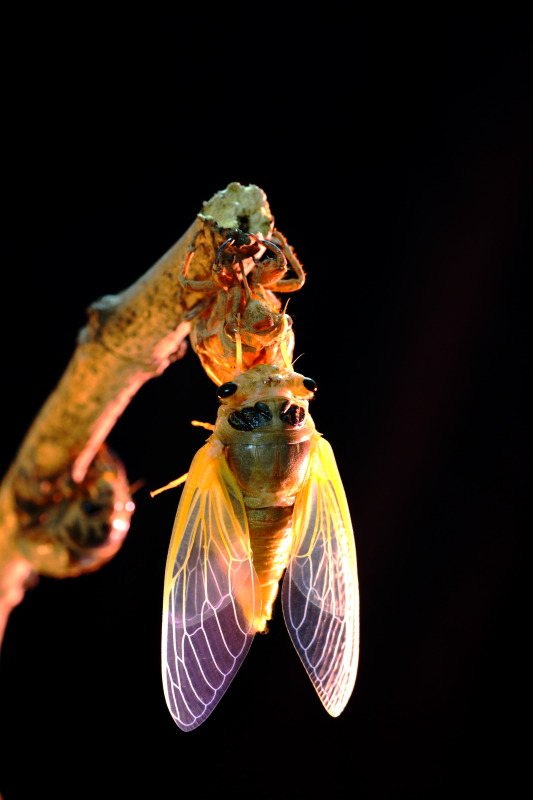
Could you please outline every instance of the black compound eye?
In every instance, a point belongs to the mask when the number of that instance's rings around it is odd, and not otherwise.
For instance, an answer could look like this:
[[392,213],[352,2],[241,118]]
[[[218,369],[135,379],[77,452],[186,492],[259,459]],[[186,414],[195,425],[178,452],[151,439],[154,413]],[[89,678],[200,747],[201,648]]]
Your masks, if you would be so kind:
[[243,408],[239,411],[233,412],[228,419],[230,425],[237,430],[250,431],[265,426],[271,421],[272,417],[271,411],[265,403],[261,402],[257,402],[254,407],[248,406]]
[[280,416],[282,421],[294,427],[298,427],[302,425],[305,419],[305,410],[301,407],[294,404],[290,404],[288,401],[281,411]]
[[227,398],[235,393],[238,389],[238,385],[232,382],[227,382],[220,386],[217,390],[217,395],[219,399]]
[[317,389],[318,388],[316,383],[312,378],[306,377],[303,379],[303,383],[305,387],[305,388],[314,393],[316,393]]

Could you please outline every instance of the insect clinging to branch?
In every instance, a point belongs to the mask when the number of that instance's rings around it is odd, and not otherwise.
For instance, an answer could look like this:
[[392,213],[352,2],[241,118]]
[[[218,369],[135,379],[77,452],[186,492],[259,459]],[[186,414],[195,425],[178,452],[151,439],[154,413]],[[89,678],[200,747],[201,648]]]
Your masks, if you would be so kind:
[[[274,242],[240,231],[234,231],[219,248],[213,267],[211,278],[204,280],[192,280],[187,277],[188,267],[194,252],[191,252],[180,276],[180,282],[183,289],[203,295],[197,304],[191,308],[186,317],[192,323],[190,341],[209,377],[217,384],[227,381],[242,370],[264,363],[280,363],[290,366],[294,345],[291,317],[281,309],[281,302],[275,293],[294,292],[303,286],[305,279],[303,268],[280,232],[274,231]],[[286,277],[290,265],[296,277]],[[262,253],[262,259],[255,257]]]
[[347,501],[331,447],[316,431],[307,407],[316,390],[316,382],[288,368],[265,363],[243,372],[217,388],[220,406],[212,435],[194,457],[177,511],[165,572],[162,649],[164,690],[169,709],[178,726],[186,731],[196,728],[211,714],[240,666],[257,632],[265,632],[283,573],[282,608],[290,637],[326,710],[334,717],[342,713],[354,687],[358,658],[358,593],[355,548]]

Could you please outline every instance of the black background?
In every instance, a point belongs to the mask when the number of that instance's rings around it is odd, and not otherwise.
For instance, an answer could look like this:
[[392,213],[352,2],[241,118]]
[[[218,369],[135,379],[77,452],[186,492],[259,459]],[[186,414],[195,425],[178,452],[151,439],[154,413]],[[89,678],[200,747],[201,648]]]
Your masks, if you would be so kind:
[[349,4],[332,2],[318,12],[303,4],[282,8],[234,3],[159,14],[148,9],[119,13],[33,11],[8,20],[3,34],[9,47],[4,73],[2,336],[3,463],[7,469],[27,428],[68,363],[89,302],[130,285],[177,240],[209,197],[232,181],[258,184],[267,194],[276,222],[303,261],[309,281],[291,301],[299,368],[320,384],[312,412],[318,428],[332,444],[344,480],[356,531],[361,588],[361,662],[354,695],[342,716],[332,720],[322,708],[285,631],[279,607],[267,637],[259,637],[213,717],[192,734],[181,733],[167,713],[160,681],[159,650],[162,576],[179,490],[151,501],[147,492],[186,471],[206,432],[189,427],[190,418],[213,420],[217,405],[213,387],[192,351],[138,393],[109,437],[133,481],[145,481],[123,551],[98,573],[63,581],[43,578],[11,615],[0,660],[3,800],[45,797],[292,796],[378,798],[438,798],[468,792],[475,798],[489,789],[515,797],[523,779],[527,631],[524,526],[526,470],[524,276],[528,260],[526,201],[530,180],[530,24],[525,14],[445,10],[354,12]]

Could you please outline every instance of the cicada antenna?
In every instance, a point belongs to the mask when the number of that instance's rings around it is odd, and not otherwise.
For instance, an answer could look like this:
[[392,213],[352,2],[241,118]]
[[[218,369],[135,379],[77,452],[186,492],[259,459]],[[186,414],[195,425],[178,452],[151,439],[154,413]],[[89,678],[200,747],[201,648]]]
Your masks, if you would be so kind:
[[301,353],[294,359],[291,366],[292,366],[293,369],[295,364],[303,355],[306,355],[303,353]]

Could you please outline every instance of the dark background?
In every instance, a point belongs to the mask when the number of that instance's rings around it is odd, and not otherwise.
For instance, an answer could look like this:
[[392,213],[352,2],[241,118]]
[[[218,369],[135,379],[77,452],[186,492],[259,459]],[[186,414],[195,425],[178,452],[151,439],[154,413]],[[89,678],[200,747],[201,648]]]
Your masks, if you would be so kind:
[[88,303],[131,284],[178,239],[205,201],[232,181],[257,184],[266,192],[278,226],[295,248],[309,276],[305,288],[291,299],[299,369],[319,382],[313,419],[334,448],[353,514],[361,584],[361,662],[354,695],[342,716],[332,720],[323,710],[285,631],[279,607],[267,637],[259,637],[215,714],[193,734],[181,733],[166,710],[160,681],[159,646],[163,570],[179,490],[151,501],[147,492],[186,471],[206,432],[189,427],[189,419],[215,419],[215,391],[192,351],[138,393],[109,437],[132,481],[144,480],[130,532],[121,553],[98,573],[64,581],[42,578],[11,616],[0,661],[1,787],[5,800],[45,797],[277,796],[383,798],[436,798],[490,791],[515,797],[524,778],[527,621],[524,532],[526,470],[524,273],[528,267],[526,199],[530,185],[531,27],[525,14],[461,11],[358,13],[335,1],[316,13],[305,3],[283,8],[219,4],[216,13],[199,4],[167,15],[146,9],[125,14],[35,11],[7,20],[4,80],[2,335],[3,463],[8,466],[30,423],[69,361]]

